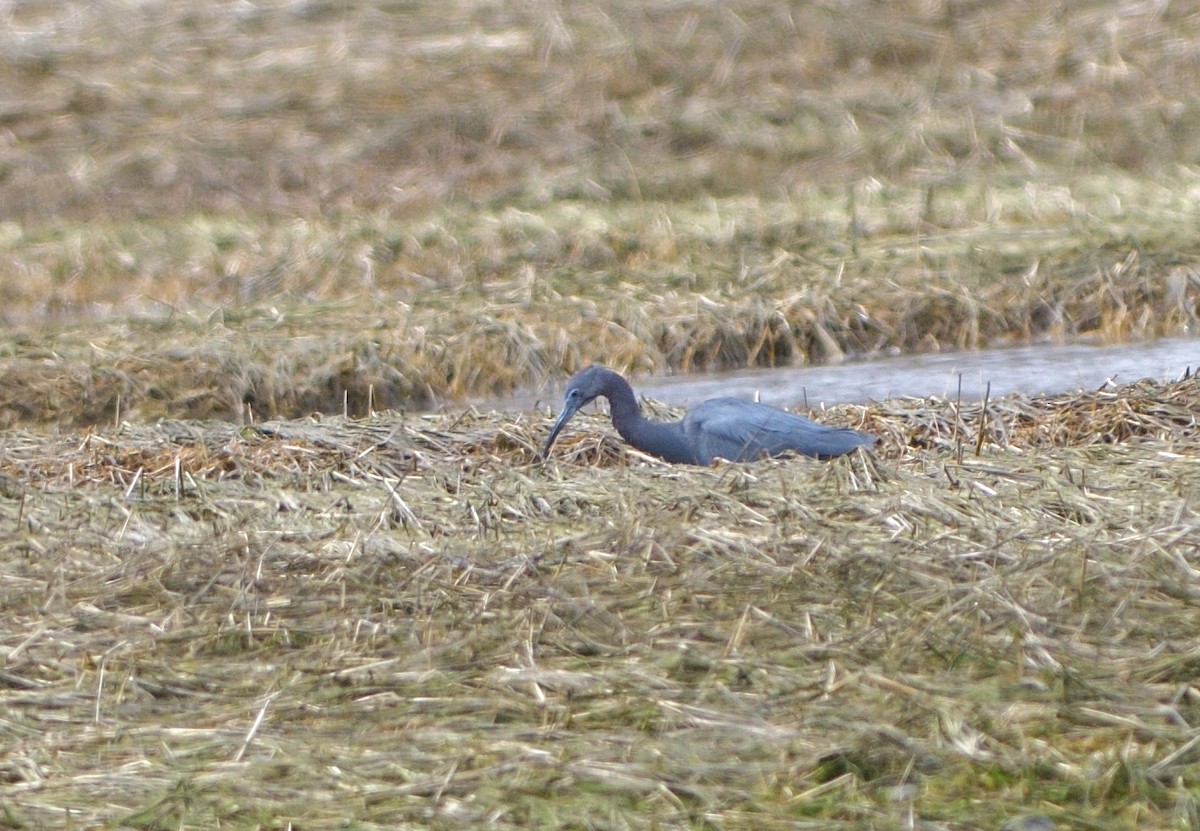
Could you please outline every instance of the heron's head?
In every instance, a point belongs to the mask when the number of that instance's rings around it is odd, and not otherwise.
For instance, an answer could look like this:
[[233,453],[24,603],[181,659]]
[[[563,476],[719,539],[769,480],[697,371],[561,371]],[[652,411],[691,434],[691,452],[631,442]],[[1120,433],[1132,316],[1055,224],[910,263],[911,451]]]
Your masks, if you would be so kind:
[[591,366],[579,372],[570,379],[566,390],[563,407],[554,425],[541,454],[543,459],[547,458],[550,449],[563,428],[578,410],[599,396],[606,395],[607,376],[611,371],[599,366]]

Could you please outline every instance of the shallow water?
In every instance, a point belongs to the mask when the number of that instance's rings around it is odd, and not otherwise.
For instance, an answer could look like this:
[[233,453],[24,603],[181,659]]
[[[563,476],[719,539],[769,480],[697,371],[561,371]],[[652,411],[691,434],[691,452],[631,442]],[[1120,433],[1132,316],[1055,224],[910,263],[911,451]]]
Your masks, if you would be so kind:
[[[969,400],[981,400],[989,383],[992,398],[1012,393],[1047,394],[1099,388],[1107,383],[1122,384],[1142,379],[1173,380],[1200,366],[1200,339],[1163,339],[1152,342],[1114,345],[1073,344],[1043,344],[965,352],[910,355],[825,366],[744,370],[718,373],[632,379],[637,394],[681,406],[720,395],[754,398],[779,406],[819,407],[845,403],[861,403],[903,396]],[[538,407],[558,408],[565,379],[553,387],[503,398],[474,401],[479,409],[517,411]]]

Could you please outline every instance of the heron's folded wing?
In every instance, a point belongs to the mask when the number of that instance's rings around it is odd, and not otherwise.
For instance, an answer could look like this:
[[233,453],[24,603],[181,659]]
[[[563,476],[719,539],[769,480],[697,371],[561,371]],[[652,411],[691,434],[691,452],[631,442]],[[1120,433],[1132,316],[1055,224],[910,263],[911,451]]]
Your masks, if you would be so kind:
[[792,451],[815,457],[831,457],[845,454],[860,446],[872,446],[876,440],[874,436],[848,428],[828,427],[801,416],[762,404],[730,397],[723,397],[704,402],[689,411],[684,421],[685,433],[711,457],[718,456],[735,461],[747,461],[766,455],[773,456]]

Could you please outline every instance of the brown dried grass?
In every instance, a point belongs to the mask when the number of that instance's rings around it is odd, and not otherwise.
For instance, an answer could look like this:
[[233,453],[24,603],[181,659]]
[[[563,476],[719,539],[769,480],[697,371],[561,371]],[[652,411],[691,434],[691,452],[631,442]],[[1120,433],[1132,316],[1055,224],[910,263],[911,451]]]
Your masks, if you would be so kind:
[[637,372],[799,364],[888,351],[979,348],[1001,341],[1095,336],[1110,341],[1196,332],[1197,282],[1197,63],[1190,45],[1200,36],[1200,15],[1155,3],[860,3],[781,7],[777,3],[498,5],[470,3],[33,3],[15,4],[0,35],[0,235],[0,319],[10,327],[0,350],[0,425],[89,425],[119,418],[270,418],[428,404],[537,385],[595,360]]
[[825,464],[799,459],[698,469],[663,466],[623,446],[602,419],[580,419],[544,467],[533,460],[549,418],[498,414],[311,419],[246,426],[174,421],[56,435],[8,432],[0,452],[1,602],[2,802],[8,827],[417,826],[576,827],[582,824],[751,827],[993,827],[1004,818],[1042,813],[1063,827],[1170,828],[1197,821],[1198,613],[1196,381],[1037,399],[1013,398],[971,406],[907,399],[825,415],[884,435],[879,458],[863,454]]
[[604,198],[676,202],[701,192],[718,196],[909,177],[936,183],[990,169],[1025,175],[1043,165],[1080,171],[1109,166],[1147,175],[1200,155],[1195,98],[1200,72],[1192,47],[1200,20],[1187,5],[1128,2],[846,2],[782,7],[767,0],[740,0],[732,6],[606,0],[599,4],[482,5],[470,2],[302,2],[142,4],[30,1],[13,6],[0,39],[0,81],[7,93],[0,117],[13,140],[0,148],[0,202],[8,218],[231,215],[315,216],[340,212],[417,213],[454,201],[514,203]]
[[[595,361],[638,372],[804,364],[893,351],[976,348],[1000,342],[1089,337],[1110,342],[1195,332],[1199,281],[1193,254],[1102,245],[1086,248],[1090,235],[1069,231],[1007,236],[1010,251],[959,259],[954,252],[977,244],[977,230],[948,233],[922,243],[887,233],[860,244],[860,256],[837,263],[834,246],[807,256],[780,251],[746,255],[743,270],[731,278],[727,270],[739,247],[731,240],[706,241],[703,225],[686,233],[687,261],[677,264],[645,260],[607,276],[565,264],[523,264],[513,276],[445,286],[357,291],[333,303],[305,299],[288,288],[270,305],[258,303],[201,314],[197,305],[160,308],[139,318],[13,330],[0,356],[0,426],[46,423],[77,427],[123,419],[173,418],[242,420],[302,416],[315,412],[363,415],[374,409],[431,406],[543,384]],[[462,257],[518,257],[523,243],[462,239]],[[768,233],[759,205],[731,214],[745,227]],[[636,225],[636,211],[608,229],[613,237]],[[930,256],[945,261],[933,271],[917,263]]]
[[[1110,340],[1196,331],[1197,15],[1184,5],[1153,3],[522,4],[29,2],[7,7],[0,45],[0,316],[0,701],[0,825],[7,827],[492,827],[977,828],[1038,814],[1065,828],[1185,828],[1199,825],[1195,380],[988,405],[898,400],[827,415],[885,436],[880,456],[691,469],[668,468],[627,449],[600,420],[579,419],[545,467],[532,460],[549,424],[544,416],[466,413],[416,418],[373,410],[508,389],[597,360],[640,371],[832,360],[844,355],[1092,334]],[[364,418],[262,419],[344,411]]]

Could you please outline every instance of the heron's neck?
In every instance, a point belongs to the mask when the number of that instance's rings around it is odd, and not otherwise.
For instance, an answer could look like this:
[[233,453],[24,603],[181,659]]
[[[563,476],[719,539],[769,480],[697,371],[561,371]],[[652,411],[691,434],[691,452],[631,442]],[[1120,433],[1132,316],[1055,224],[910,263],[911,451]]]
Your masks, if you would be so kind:
[[679,422],[665,423],[653,421],[644,417],[631,387],[618,376],[620,383],[610,385],[608,393],[612,421],[618,432],[628,443],[645,452],[673,463],[703,464],[687,441]]
[[622,377],[615,373],[611,373],[612,377],[608,381],[605,394],[609,401],[611,417],[620,434],[629,442],[634,443],[632,438],[625,432],[635,424],[650,424],[642,414],[634,393],[631,387]]

